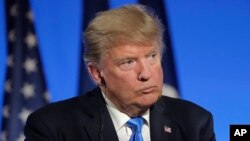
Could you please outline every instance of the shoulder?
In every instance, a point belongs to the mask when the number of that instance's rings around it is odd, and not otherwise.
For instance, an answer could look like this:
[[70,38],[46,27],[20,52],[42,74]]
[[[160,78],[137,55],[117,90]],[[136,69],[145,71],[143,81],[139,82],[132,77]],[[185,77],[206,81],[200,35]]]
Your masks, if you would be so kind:
[[75,97],[65,100],[49,104],[37,110],[30,115],[27,120],[24,131],[26,136],[28,140],[39,140],[43,139],[50,140],[58,140],[63,138],[67,136],[72,140],[76,140],[80,138],[86,138],[87,135],[81,132],[84,125],[89,122],[92,118],[90,114],[92,112],[97,112],[97,110],[91,107],[98,107],[98,102],[96,102],[100,94],[98,89],[94,90],[84,95]]
[[207,110],[200,106],[192,102],[186,100],[167,97],[163,96],[156,104],[157,109],[160,109],[161,113],[167,118],[174,122],[183,134],[186,139],[195,140],[210,141],[215,140],[215,137],[213,125],[213,117],[211,113]]
[[84,95],[78,96],[64,100],[52,103],[42,107],[34,112],[29,116],[35,118],[35,117],[42,118],[48,120],[57,121],[63,117],[64,119],[71,118],[70,116],[74,116],[81,113],[82,114],[84,114],[84,110],[88,107],[92,105],[92,107],[94,102],[95,104],[95,100],[98,94],[98,89],[96,89],[92,91],[87,93]]
[[79,103],[80,97],[78,96],[79,97],[75,97],[60,101],[51,103],[44,106],[37,110],[32,113],[32,114],[45,115],[55,115],[57,114],[70,112],[72,109],[76,109],[74,108],[79,106],[77,106]]
[[177,98],[173,98],[165,96],[161,96],[163,97],[157,102],[158,107],[162,107],[160,108],[166,113],[170,115],[174,118],[182,120],[185,119],[191,119],[195,120],[202,119],[207,119],[212,117],[210,116],[212,116],[210,112],[204,108],[192,102],[185,100]]
[[166,117],[164,118],[170,119],[174,124],[175,122],[176,127],[182,131],[186,137],[184,138],[190,138],[190,140],[214,140],[215,134],[214,136],[213,127],[213,117],[211,113],[207,110],[200,106],[192,102],[186,100],[167,97],[163,96],[156,104],[155,106],[157,107],[158,111]]

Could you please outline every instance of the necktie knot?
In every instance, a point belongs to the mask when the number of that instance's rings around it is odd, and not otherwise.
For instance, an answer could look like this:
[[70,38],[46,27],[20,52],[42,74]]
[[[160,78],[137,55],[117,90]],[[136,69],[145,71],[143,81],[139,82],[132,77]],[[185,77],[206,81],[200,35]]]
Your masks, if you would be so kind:
[[135,118],[131,118],[127,123],[127,126],[131,128],[132,130],[132,135],[130,139],[130,141],[143,141],[141,132],[142,126],[144,123],[144,121],[142,117],[133,117]]

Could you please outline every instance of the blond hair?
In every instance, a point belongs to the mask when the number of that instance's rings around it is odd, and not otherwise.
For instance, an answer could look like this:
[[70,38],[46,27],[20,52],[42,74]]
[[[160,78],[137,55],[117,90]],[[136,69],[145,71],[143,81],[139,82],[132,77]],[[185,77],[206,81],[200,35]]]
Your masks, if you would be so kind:
[[84,59],[86,63],[90,62],[98,64],[103,54],[113,47],[124,45],[147,45],[155,43],[160,48],[160,52],[162,52],[164,46],[163,41],[163,37],[164,27],[160,20],[154,13],[154,12],[147,7],[139,4],[129,5],[114,9],[102,12],[99,12],[96,16],[90,23],[86,29],[84,35],[84,45],[85,43]]

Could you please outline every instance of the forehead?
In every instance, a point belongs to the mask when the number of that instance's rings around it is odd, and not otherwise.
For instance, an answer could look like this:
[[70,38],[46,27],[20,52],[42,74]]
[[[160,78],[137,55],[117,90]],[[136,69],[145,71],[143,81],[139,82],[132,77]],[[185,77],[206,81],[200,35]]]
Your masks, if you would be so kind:
[[160,50],[158,49],[160,48],[155,45],[151,44],[149,45],[127,45],[117,46],[109,49],[108,53],[107,51],[107,56],[110,57],[117,57],[115,56],[119,57],[128,56],[132,55],[135,56],[145,55],[152,52]]

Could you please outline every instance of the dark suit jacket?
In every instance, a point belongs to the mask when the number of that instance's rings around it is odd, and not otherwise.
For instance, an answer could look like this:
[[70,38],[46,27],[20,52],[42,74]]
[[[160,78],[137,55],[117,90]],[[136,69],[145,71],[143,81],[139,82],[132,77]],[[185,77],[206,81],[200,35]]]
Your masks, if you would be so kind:
[[[35,112],[29,116],[25,128],[25,134],[26,138],[25,141],[118,141],[118,138],[115,129],[108,111],[106,105],[105,101],[102,96],[99,88],[98,88],[84,95],[67,100],[51,104]],[[215,136],[213,130],[213,121],[212,116],[209,112],[194,104],[183,100],[171,98],[162,95],[162,98],[150,108],[150,127],[151,141],[215,141]]]

